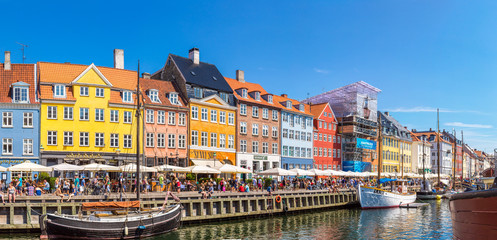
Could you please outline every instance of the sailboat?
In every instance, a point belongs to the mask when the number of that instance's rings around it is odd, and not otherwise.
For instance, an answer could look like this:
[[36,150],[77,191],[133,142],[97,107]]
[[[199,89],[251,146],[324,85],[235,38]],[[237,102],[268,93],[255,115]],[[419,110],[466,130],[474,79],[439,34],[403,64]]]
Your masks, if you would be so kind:
[[[405,186],[406,180],[381,179],[382,161],[382,148],[381,150],[382,142],[382,136],[381,117],[382,116],[378,115],[378,121],[379,125],[378,136],[379,155],[378,160],[378,175],[377,179],[378,187],[373,187],[363,186],[359,185],[358,190],[359,201],[362,209],[381,208],[389,208],[398,207],[401,205],[412,203],[416,200],[416,193],[407,193],[407,186]],[[392,186],[390,190],[385,190],[381,188],[381,183],[385,182],[391,182]],[[397,183],[399,187],[396,189],[394,189],[394,183]],[[403,168],[400,169],[403,171]]]
[[165,208],[146,209],[142,209],[140,205],[140,144],[139,140],[140,132],[140,96],[139,77],[140,69],[138,65],[137,91],[136,89],[137,103],[136,109],[137,129],[136,139],[137,144],[136,159],[137,166],[136,175],[137,179],[136,183],[137,201],[119,202],[88,202],[82,203],[82,210],[92,212],[92,214],[83,216],[80,211],[80,215],[69,215],[57,213],[48,213],[40,216],[41,239],[132,239],[155,236],[175,230],[179,227],[181,218],[181,204],[171,205]]

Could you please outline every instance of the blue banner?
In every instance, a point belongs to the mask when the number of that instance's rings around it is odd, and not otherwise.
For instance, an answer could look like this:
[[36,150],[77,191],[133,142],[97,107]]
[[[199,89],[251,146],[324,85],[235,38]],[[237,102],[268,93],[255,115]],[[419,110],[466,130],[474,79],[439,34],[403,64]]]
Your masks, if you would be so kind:
[[371,162],[352,161],[343,161],[343,166],[342,170],[344,171],[361,172],[370,172],[371,170]]
[[356,147],[359,148],[372,150],[376,150],[376,141],[369,140],[360,138],[357,138],[357,140]]

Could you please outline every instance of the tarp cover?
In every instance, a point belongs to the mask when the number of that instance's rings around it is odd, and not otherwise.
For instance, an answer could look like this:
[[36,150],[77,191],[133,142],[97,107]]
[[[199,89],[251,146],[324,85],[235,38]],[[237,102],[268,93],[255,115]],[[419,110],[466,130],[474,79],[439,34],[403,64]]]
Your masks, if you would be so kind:
[[393,181],[395,181],[398,179],[383,178],[382,177],[379,181],[380,184]]
[[139,208],[140,206],[140,201],[128,201],[124,202],[86,202],[82,203],[82,210],[85,211],[90,211],[109,210],[117,209],[130,208]]

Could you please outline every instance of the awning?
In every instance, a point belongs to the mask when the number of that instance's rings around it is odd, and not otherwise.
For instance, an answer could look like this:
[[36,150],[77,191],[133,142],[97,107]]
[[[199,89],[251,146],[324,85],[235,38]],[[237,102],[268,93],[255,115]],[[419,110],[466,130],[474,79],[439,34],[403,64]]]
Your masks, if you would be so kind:
[[212,168],[218,168],[224,165],[217,159],[212,160],[202,159],[191,159],[191,161],[195,164],[193,165],[200,166],[204,166]]

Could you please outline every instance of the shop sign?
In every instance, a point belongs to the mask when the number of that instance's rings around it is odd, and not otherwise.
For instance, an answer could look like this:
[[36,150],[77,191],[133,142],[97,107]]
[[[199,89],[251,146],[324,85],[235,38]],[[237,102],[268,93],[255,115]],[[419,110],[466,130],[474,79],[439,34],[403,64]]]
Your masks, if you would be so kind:
[[258,155],[254,155],[254,160],[268,160],[268,157],[266,156]]
[[190,158],[205,159],[211,159],[215,158],[216,154],[216,153],[211,151],[197,150],[193,150],[193,148],[190,152]]
[[247,164],[247,160],[240,160],[240,164],[245,165]]
[[101,154],[83,154],[79,153],[75,154],[73,153],[69,153],[71,154],[67,154],[65,158],[71,158],[78,159],[82,158],[89,159],[102,158]]

